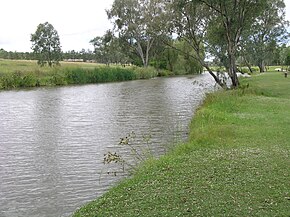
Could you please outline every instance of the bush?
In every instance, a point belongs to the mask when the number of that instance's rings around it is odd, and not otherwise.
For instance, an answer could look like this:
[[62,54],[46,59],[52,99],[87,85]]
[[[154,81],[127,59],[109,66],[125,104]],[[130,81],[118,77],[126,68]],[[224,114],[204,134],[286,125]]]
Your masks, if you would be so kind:
[[79,68],[71,69],[67,70],[65,74],[66,76],[67,82],[70,84],[78,84],[93,83],[110,82],[123,81],[136,79],[137,77],[135,73],[132,69],[127,68],[111,67],[98,67],[100,68],[88,69]]
[[60,72],[55,72],[51,75],[50,80],[50,84],[53,85],[65,85],[69,83],[67,82],[65,74],[64,74]]
[[250,70],[247,68],[242,68],[240,69],[241,73],[246,74],[244,73],[250,74]]
[[[67,68],[57,67],[47,72],[43,71],[35,70],[29,73],[17,71],[13,73],[5,73],[0,74],[0,89],[8,89],[22,87],[49,86],[59,85],[76,84],[100,83],[105,82],[112,82],[132,80],[139,79],[147,79],[158,76],[157,70],[152,67],[143,68],[137,67],[105,67],[100,66],[95,68],[68,67]],[[167,71],[161,71],[161,73],[167,75]]]
[[86,74],[88,74],[85,69],[79,68],[76,68],[72,69],[66,69],[64,75],[65,73],[65,78],[67,83],[70,84],[83,84],[87,83],[88,79],[87,80],[88,75]]
[[35,75],[33,74],[28,74],[24,76],[23,75],[22,80],[19,87],[32,87],[39,86],[39,82]]
[[159,74],[158,73],[156,69],[152,67],[146,67],[148,68],[141,67],[143,68],[139,67],[133,67],[134,72],[135,72],[138,79],[147,79],[155,77]]
[[258,67],[252,67],[252,70],[255,74],[255,72],[259,72],[260,71]]

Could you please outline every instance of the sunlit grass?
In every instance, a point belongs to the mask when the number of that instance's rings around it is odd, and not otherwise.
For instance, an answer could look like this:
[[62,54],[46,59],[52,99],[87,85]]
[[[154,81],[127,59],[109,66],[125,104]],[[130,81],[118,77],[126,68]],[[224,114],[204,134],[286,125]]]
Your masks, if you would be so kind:
[[208,95],[202,107],[198,110],[193,119],[190,128],[190,135],[188,143],[177,146],[175,150],[157,160],[151,160],[145,163],[134,176],[124,181],[100,198],[88,204],[76,212],[74,216],[228,216],[289,216],[290,194],[290,169],[290,79],[285,79],[281,73],[271,72],[256,76],[242,81],[242,85],[250,87],[231,91],[223,91]]

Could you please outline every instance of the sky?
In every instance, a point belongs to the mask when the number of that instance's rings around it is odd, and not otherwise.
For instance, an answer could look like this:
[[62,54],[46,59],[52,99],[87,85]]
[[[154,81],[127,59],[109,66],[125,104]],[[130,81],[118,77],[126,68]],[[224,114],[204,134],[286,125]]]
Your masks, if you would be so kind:
[[108,19],[105,10],[111,8],[113,0],[1,0],[0,25],[0,48],[9,51],[17,51],[22,52],[31,51],[31,45],[30,38],[31,34],[35,32],[39,24],[47,22],[51,23],[57,31],[59,35],[62,48],[63,51],[74,50],[79,51],[83,48],[93,50],[93,46],[88,42],[96,36],[102,36],[106,30],[112,28],[112,25]]
[[[106,30],[112,28],[112,25],[108,19],[105,10],[111,8],[113,0],[1,0],[0,27],[0,47],[7,51],[31,52],[31,48],[30,35],[36,31],[38,24],[48,22],[52,24],[59,34],[62,50],[67,51],[72,50],[79,51],[83,48],[93,50],[93,46],[88,42],[96,36],[102,36]],[[286,7],[286,19],[290,21],[290,0],[284,0]]]

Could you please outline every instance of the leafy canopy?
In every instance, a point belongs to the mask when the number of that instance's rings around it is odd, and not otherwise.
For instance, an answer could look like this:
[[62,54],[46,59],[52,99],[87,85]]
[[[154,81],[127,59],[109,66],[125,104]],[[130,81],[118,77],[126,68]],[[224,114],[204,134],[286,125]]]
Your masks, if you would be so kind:
[[54,65],[59,65],[59,61],[61,60],[61,49],[59,36],[57,32],[51,24],[47,22],[46,22],[42,24],[39,24],[35,33],[31,35],[32,49],[35,55],[39,65],[43,66],[47,64],[51,67]]

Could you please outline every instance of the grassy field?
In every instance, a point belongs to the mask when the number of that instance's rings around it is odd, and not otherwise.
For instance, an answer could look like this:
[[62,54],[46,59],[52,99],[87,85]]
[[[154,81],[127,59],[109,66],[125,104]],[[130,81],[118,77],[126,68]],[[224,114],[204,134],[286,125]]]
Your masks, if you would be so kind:
[[53,67],[41,67],[37,65],[36,61],[16,60],[6,60],[0,59],[0,89],[7,89],[28,87],[47,86],[77,84],[97,83],[104,82],[110,82],[151,78],[157,76],[157,71],[153,68],[149,67],[145,69],[133,66],[128,66],[124,67],[115,65],[109,66],[93,63],[73,63],[61,62],[61,66]]
[[[54,69],[50,67],[44,66],[46,67],[40,67],[37,63],[37,61],[31,60],[12,60],[0,59],[0,69],[2,74],[8,74],[16,72],[26,73],[41,72],[44,74],[46,73],[53,72]],[[62,67],[65,68],[88,68],[92,69],[96,67],[103,66],[105,66],[103,64],[93,63],[72,62],[60,62]]]
[[116,216],[120,217],[135,216],[248,216],[290,216],[290,104],[290,78],[284,78],[282,74],[277,72],[268,72],[242,81],[242,88],[238,90],[218,92],[208,95],[202,107],[198,110],[193,119],[190,128],[190,135],[188,143],[179,145],[171,152],[157,160],[148,160],[138,171],[134,176],[123,181],[100,198],[86,205],[76,212],[73,216]]

